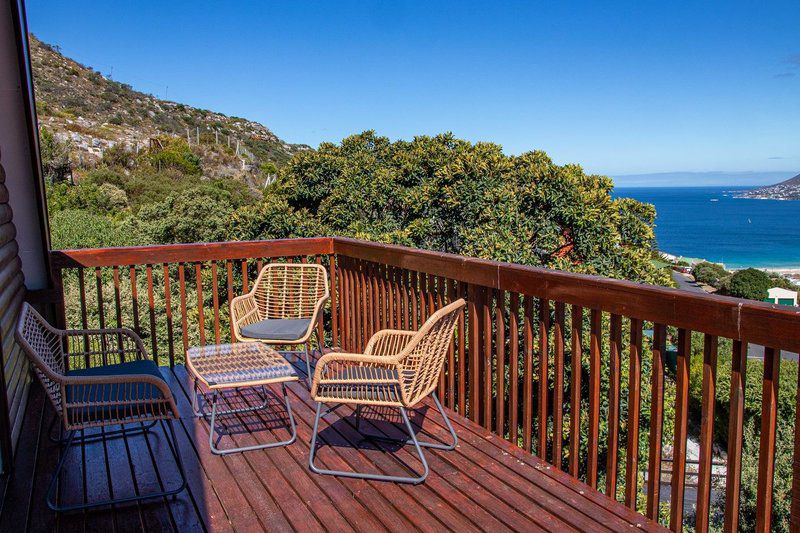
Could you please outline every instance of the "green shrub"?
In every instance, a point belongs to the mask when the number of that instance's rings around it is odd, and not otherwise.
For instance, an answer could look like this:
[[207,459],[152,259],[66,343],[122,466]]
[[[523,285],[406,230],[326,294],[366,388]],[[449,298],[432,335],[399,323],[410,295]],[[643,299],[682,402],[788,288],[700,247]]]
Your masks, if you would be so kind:
[[197,175],[201,174],[202,170],[200,158],[192,152],[187,142],[181,137],[160,136],[159,138],[161,147],[153,147],[148,152],[149,160],[152,166],[160,171],[164,169],[173,169],[188,175]]
[[768,289],[772,287],[772,282],[768,274],[762,271],[753,268],[749,268],[735,272],[730,280],[728,288],[728,293],[733,296],[743,298],[757,300],[764,300],[768,295]]
[[712,286],[716,288],[720,288],[720,281],[730,274],[728,271],[718,264],[707,262],[701,262],[694,267],[693,274],[697,281]]

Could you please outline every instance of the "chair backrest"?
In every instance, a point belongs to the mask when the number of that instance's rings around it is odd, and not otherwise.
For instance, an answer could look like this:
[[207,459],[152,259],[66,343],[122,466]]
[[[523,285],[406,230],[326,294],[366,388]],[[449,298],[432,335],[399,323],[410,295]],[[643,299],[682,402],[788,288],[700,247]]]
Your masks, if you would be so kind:
[[254,295],[261,319],[312,319],[319,299],[329,297],[329,287],[327,273],[323,266],[316,264],[294,263],[271,263],[264,267],[260,273],[254,285]]
[[454,334],[455,324],[460,313],[466,304],[464,299],[460,299],[440,309],[430,316],[415,336],[398,356],[401,374],[401,381],[405,400],[410,406],[416,403],[432,392],[435,388]]
[[27,303],[23,303],[22,309],[15,333],[16,340],[33,365],[34,372],[46,391],[58,413],[61,414],[61,386],[59,378],[63,376],[65,371],[64,362],[63,336],[61,330],[54,328],[32,307]]

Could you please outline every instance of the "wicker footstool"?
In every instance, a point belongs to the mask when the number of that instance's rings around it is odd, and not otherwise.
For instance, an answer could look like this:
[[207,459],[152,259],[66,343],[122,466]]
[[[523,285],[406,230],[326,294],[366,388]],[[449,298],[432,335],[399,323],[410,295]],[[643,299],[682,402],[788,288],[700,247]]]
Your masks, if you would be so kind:
[[[187,352],[186,365],[194,380],[194,388],[192,401],[194,414],[199,417],[209,416],[198,403],[201,398],[208,404],[211,395],[210,429],[209,444],[212,452],[219,455],[288,445],[296,440],[296,427],[286,389],[286,382],[298,381],[298,377],[293,368],[278,352],[259,342],[246,342],[233,344],[214,345],[190,348]],[[265,384],[281,383],[284,401],[288,415],[291,434],[289,440],[259,445],[225,449],[219,449],[214,445],[215,420],[218,415],[222,415],[256,411],[268,407],[268,394]],[[259,405],[218,411],[216,406],[226,390],[251,388],[263,403]],[[199,391],[198,381],[202,382],[208,390],[208,395]]]

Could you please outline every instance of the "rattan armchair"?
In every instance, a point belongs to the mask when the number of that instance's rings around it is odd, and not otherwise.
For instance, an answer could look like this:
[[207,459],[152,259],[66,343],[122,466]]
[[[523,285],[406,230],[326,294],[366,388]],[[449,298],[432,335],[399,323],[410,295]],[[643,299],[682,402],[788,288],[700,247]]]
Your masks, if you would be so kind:
[[[65,446],[48,490],[47,503],[55,511],[68,511],[174,495],[186,488],[186,480],[172,423],[179,415],[175,401],[155,362],[148,358],[141,339],[132,331],[126,328],[94,330],[62,330],[53,327],[32,307],[25,302],[15,332],[16,340],[32,364],[33,370],[44,389],[66,434],[65,438],[58,441]],[[57,505],[54,500],[58,478],[63,468],[71,445],[83,445],[109,438],[147,434],[157,423],[161,423],[163,431],[172,441],[171,449],[181,477],[180,485],[172,489],[73,505]],[[87,435],[86,430],[120,425],[118,429]]]
[[[311,389],[312,400],[318,402],[313,430],[309,461],[310,470],[320,474],[406,483],[421,483],[427,477],[429,470],[422,447],[452,450],[457,444],[457,436],[435,392],[448,350],[453,338],[455,322],[466,303],[462,298],[431,314],[419,331],[383,330],[375,333],[369,341],[363,354],[331,353],[324,356],[317,363]],[[360,429],[361,407],[368,406],[398,408],[410,439],[398,441],[403,444],[413,443],[425,471],[419,476],[395,476],[347,471],[337,471],[318,468],[314,463],[320,419],[343,404],[356,405],[356,428]],[[448,444],[418,441],[407,414],[407,409],[413,409],[430,394],[452,437],[452,443]],[[335,403],[335,407],[323,412],[323,403]],[[392,440],[369,435],[370,439]]]
[[262,269],[250,292],[231,300],[230,309],[235,339],[242,341],[256,341],[275,346],[304,346],[304,353],[309,380],[311,375],[309,340],[313,333],[317,335],[318,347],[322,353],[323,339],[319,338],[317,326],[322,317],[323,308],[330,296],[328,277],[325,268],[318,264],[294,263],[270,263]]

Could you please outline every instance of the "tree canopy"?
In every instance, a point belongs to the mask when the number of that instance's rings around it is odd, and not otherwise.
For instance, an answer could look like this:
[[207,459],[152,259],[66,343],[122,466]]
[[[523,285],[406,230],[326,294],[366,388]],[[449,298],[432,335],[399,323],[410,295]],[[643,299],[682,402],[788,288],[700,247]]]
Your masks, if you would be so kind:
[[735,272],[730,280],[728,288],[728,293],[733,296],[743,298],[758,300],[764,300],[768,295],[768,289],[772,287],[772,282],[770,276],[764,272],[753,268],[749,268]]
[[285,198],[291,211],[302,210],[315,219],[314,227],[328,233],[493,259],[656,283],[665,283],[665,277],[652,263],[654,207],[628,198],[613,199],[611,178],[587,174],[577,165],[556,165],[544,152],[535,151],[516,156],[504,155],[500,146],[492,143],[470,143],[448,134],[395,142],[369,131],[346,138],[339,144],[323,143],[318,150],[299,153],[284,167],[272,193]]

